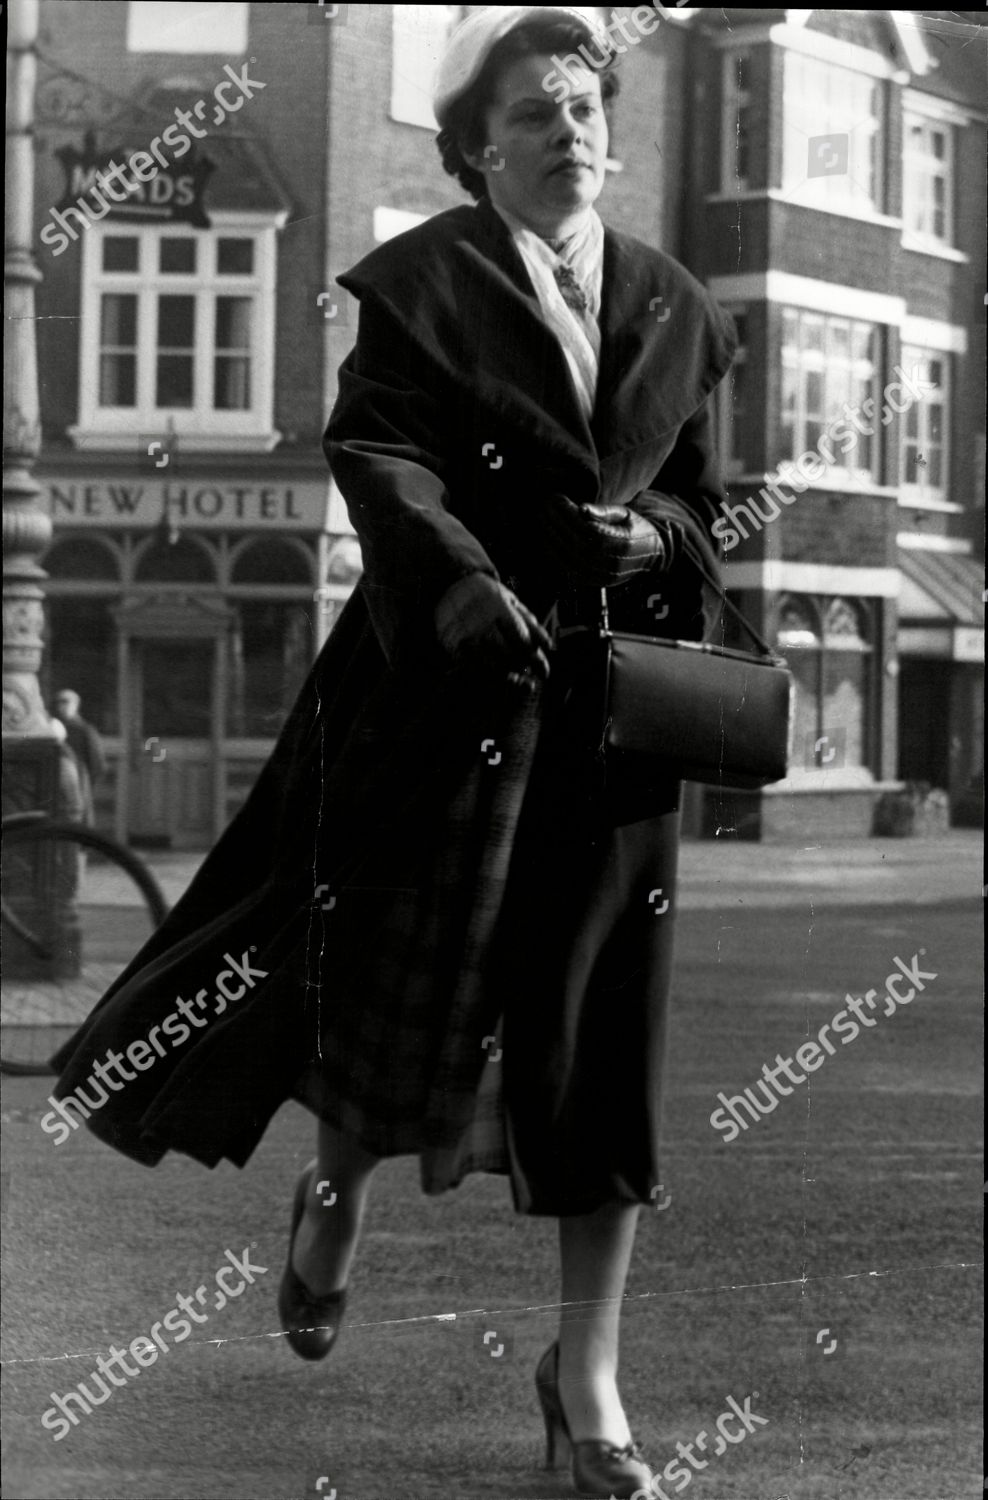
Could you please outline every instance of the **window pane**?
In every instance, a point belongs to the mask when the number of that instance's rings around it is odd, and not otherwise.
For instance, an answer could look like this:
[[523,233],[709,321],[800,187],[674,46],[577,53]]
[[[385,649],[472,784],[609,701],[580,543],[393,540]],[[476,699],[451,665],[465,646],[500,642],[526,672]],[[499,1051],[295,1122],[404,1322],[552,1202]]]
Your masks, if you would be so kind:
[[216,306],[215,344],[217,351],[236,350],[248,350],[250,346],[250,326],[251,298],[217,297]]
[[195,339],[195,298],[191,296],[163,295],[158,298],[158,347],[164,349],[192,349]]
[[248,275],[253,273],[254,265],[254,240],[249,238],[238,238],[222,237],[218,240],[217,255],[217,273],[221,275]]
[[237,356],[216,356],[214,363],[214,408],[218,410],[247,410],[250,406],[250,362],[248,358]]
[[313,650],[313,630],[308,606],[290,601],[245,601],[237,605],[239,624],[234,636],[231,691],[229,696],[227,733],[236,736],[272,738],[279,732],[311,662]]
[[157,374],[155,402],[158,408],[174,407],[190,408],[193,404],[194,374],[192,356],[160,355],[157,362]]
[[99,381],[99,405],[106,407],[134,407],[136,403],[136,355],[104,354],[100,358]]
[[239,553],[232,567],[231,581],[236,584],[266,583],[271,584],[298,584],[311,587],[312,579],[311,563],[291,542],[275,537],[267,537],[263,540],[251,543]]
[[102,269],[107,272],[136,272],[139,268],[139,240],[132,236],[106,235],[103,240],[102,251]]
[[188,353],[160,352],[157,357],[155,403],[157,407],[191,407],[194,403],[194,360],[191,351],[194,345],[195,329],[195,298],[191,296],[163,295],[158,298],[158,351],[188,350]]
[[100,313],[99,405],[106,407],[134,407],[136,403],[136,373],[137,297],[130,294],[102,294]]
[[50,578],[95,581],[119,581],[119,565],[115,554],[104,542],[80,537],[65,537],[53,543],[44,555],[42,564]]
[[825,731],[843,730],[845,734],[845,764],[851,766],[865,764],[865,706],[868,656],[857,652],[845,650],[829,650],[824,653],[824,671],[823,719]]
[[805,351],[823,352],[824,336],[824,324],[822,318],[815,316],[806,316],[803,320],[803,331],[802,346]]
[[164,274],[188,274],[196,272],[197,240],[187,236],[162,238],[159,245],[159,271]]
[[45,648],[43,669],[49,702],[55,692],[68,688],[81,694],[81,715],[102,734],[117,734],[119,730],[115,662],[117,626],[112,614],[118,604],[117,596],[90,598],[62,598],[49,596],[46,602]]
[[848,359],[850,354],[850,327],[848,323],[842,320],[832,319],[829,324],[829,353],[832,358],[844,360]]
[[865,361],[872,362],[873,328],[869,325],[855,322],[852,326],[852,358],[856,361]]
[[129,294],[104,294],[101,300],[101,329],[100,340],[102,346],[132,347],[136,346],[137,312],[137,297]]
[[158,538],[143,552],[136,565],[135,576],[137,581],[205,583],[215,583],[215,570],[209,555],[197,543],[181,538],[172,544]]
[[141,732],[145,735],[169,736],[206,740],[210,738],[211,730],[212,650],[203,643],[168,640],[143,640],[137,646],[142,666]]

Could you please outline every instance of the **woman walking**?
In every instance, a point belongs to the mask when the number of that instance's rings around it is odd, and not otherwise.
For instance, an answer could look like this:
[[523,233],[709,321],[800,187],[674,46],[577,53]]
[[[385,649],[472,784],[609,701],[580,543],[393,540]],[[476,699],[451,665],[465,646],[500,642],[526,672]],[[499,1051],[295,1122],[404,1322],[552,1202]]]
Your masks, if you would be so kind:
[[[477,11],[454,34],[439,72],[435,102],[442,162],[474,199],[377,248],[339,281],[360,303],[359,328],[325,437],[326,454],[361,542],[365,573],[319,658],[255,790],[176,909],[57,1060],[64,1099],[108,1048],[146,1034],[179,994],[208,986],[211,962],[238,961],[242,993],[86,1122],[108,1142],[149,1165],[174,1148],[211,1165],[225,1157],[243,1166],[284,1098],[302,1100],[318,1117],[316,1158],[297,1183],[279,1312],[291,1346],[305,1359],[323,1358],[337,1338],[374,1167],[383,1156],[418,1154],[424,1191],[441,1193],[478,1169],[507,1175],[516,1211],[558,1218],[563,1318],[535,1376],[552,1459],[571,1457],[573,1480],[584,1495],[630,1497],[652,1477],[631,1432],[617,1386],[619,1314],[640,1209],[659,1182],[659,1099],[671,956],[680,785],[669,781],[633,804],[607,786],[574,708],[585,685],[572,643],[598,620],[602,589],[617,626],[697,640],[704,631],[704,589],[688,553],[708,533],[721,499],[706,400],[731,363],[733,329],[700,285],[671,258],[603,225],[593,206],[602,190],[615,81],[607,41],[579,11],[522,5]],[[548,87],[554,57],[582,49],[585,62]],[[323,1213],[320,1185],[336,1192],[335,1213]]]

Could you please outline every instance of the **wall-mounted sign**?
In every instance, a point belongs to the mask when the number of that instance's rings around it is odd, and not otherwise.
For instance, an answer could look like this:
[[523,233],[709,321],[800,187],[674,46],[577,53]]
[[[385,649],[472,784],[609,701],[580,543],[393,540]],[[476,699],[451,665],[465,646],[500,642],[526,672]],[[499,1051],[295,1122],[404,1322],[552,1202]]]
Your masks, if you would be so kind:
[[171,221],[188,223],[196,227],[209,228],[211,223],[203,203],[205,186],[216,165],[197,153],[196,146],[185,137],[185,151],[173,150],[174,158],[162,153],[159,138],[150,144],[159,148],[156,152],[120,147],[110,150],[98,149],[94,132],[87,131],[81,148],[65,145],[54,153],[64,168],[66,180],[62,196],[51,216],[63,216],[71,208],[91,219],[114,218],[138,223]]
[[60,475],[38,476],[42,486],[41,505],[51,518],[56,532],[67,528],[152,529],[165,520],[184,530],[252,529],[257,530],[323,532],[327,527],[329,490],[328,479],[259,484],[246,476],[194,479],[91,479]]

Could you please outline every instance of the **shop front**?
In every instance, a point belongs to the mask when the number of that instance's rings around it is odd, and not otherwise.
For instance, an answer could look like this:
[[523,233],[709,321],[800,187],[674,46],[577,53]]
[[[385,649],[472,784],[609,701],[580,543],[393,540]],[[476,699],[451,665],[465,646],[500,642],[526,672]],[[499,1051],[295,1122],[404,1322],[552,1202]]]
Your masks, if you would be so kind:
[[43,563],[48,573],[43,687],[49,706],[56,692],[67,687],[81,694],[81,715],[98,729],[107,751],[110,773],[96,792],[98,822],[124,840],[149,847],[192,849],[209,847],[246,797],[333,619],[360,572],[359,550],[352,535],[329,531],[329,483],[311,472],[288,478],[209,472],[169,479],[119,474],[113,478],[66,472],[39,473],[55,536]]

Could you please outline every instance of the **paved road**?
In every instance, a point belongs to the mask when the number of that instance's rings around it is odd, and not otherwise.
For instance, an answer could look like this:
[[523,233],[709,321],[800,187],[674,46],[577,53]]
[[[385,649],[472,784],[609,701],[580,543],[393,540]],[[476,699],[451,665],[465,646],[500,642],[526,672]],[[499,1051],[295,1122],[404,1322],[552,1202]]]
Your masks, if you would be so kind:
[[[696,1471],[687,1500],[970,1500],[980,1490],[977,1310],[980,1306],[979,902],[956,899],[956,881],[969,891],[975,841],[963,839],[932,863],[950,898],[931,901],[908,840],[884,843],[899,862],[883,887],[895,900],[874,904],[881,868],[858,847],[849,860],[844,905],[836,904],[833,874],[801,886],[798,850],[780,879],[750,846],[717,906],[705,898],[726,873],[721,852],[705,876],[697,863],[684,882],[677,1005],[670,1049],[665,1207],[644,1217],[626,1307],[623,1388],[636,1431],[660,1467],[716,1420],[731,1398],[764,1419],[749,1436]],[[148,1173],[80,1134],[58,1148],[40,1129],[44,1083],[16,1080],[4,1089],[5,1494],[20,1500],[329,1497],[344,1500],[539,1500],[573,1493],[538,1469],[540,1436],[530,1377],[555,1320],[554,1225],[513,1215],[504,1182],[480,1176],[439,1201],[422,1197],[412,1160],[386,1162],[379,1175],[343,1338],[330,1362],[308,1368],[286,1349],[273,1313],[293,1179],[310,1152],[311,1124],[300,1108],[284,1107],[247,1169],[207,1172],[179,1157]],[[844,996],[882,987],[895,959],[920,952],[935,978],[915,1001],[844,1046],[772,1112],[730,1143],[709,1122],[719,1091],[737,1095],[777,1053],[790,1055],[844,1005]],[[43,1411],[95,1369],[97,1355],[131,1343],[202,1285],[204,1324],[127,1380],[59,1442],[40,1425]],[[220,1308],[214,1278],[227,1255],[248,1253],[255,1281]]]

